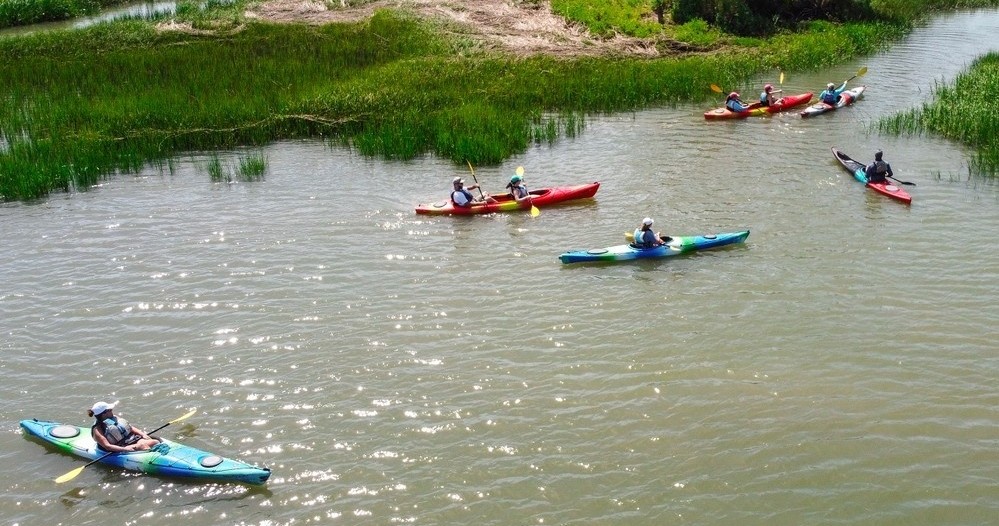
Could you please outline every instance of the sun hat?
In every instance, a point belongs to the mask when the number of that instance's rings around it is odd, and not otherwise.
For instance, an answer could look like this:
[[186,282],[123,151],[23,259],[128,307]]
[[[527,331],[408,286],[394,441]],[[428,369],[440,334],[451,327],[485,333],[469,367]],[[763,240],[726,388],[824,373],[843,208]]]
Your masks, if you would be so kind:
[[96,416],[114,408],[116,404],[112,404],[104,402],[96,402],[91,409],[91,411],[95,417]]
[[768,92],[772,90],[773,88],[772,84],[767,84],[764,86],[764,90]]
[[835,84],[831,82],[827,84],[827,89],[833,89],[835,88]]
[[740,97],[740,94],[737,92],[731,92],[728,97],[730,99],[735,99]]
[[453,180],[453,184],[463,184],[464,182],[464,180],[460,177],[455,177]]
[[647,217],[643,219],[642,224],[644,225],[651,226],[653,223],[653,219],[649,217]]
[[513,177],[512,175],[510,182],[513,183],[517,183],[523,180],[523,177],[520,175],[514,175]]

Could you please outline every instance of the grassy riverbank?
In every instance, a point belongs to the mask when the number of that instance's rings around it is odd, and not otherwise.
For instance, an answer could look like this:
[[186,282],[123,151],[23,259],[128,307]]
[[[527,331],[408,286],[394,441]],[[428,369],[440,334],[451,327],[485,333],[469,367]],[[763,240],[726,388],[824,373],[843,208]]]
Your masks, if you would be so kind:
[[51,32],[0,40],[0,93],[7,94],[0,102],[0,196],[5,200],[38,198],[53,190],[83,189],[114,173],[135,171],[182,153],[262,144],[283,138],[323,137],[337,144],[347,144],[368,155],[405,159],[431,152],[459,163],[495,164],[535,143],[578,132],[587,113],[631,110],[656,105],[715,98],[708,85],[741,88],[752,74],[813,68],[877,51],[897,29],[879,24],[812,24],[806,33],[781,35],[768,39],[738,39],[726,45],[726,53],[709,53],[662,59],[513,57],[468,52],[463,43],[452,41],[435,25],[384,10],[365,23],[316,26],[257,23],[241,19],[233,7],[216,17],[193,11],[202,25],[217,28],[211,33],[158,31],[145,21],[118,22],[72,32]]
[[995,176],[999,171],[999,102],[994,95],[999,92],[999,53],[990,53],[975,62],[950,85],[936,87],[933,100],[919,108],[881,119],[877,125],[879,130],[888,133],[914,135],[928,133],[965,143],[977,150],[969,165],[972,172]]

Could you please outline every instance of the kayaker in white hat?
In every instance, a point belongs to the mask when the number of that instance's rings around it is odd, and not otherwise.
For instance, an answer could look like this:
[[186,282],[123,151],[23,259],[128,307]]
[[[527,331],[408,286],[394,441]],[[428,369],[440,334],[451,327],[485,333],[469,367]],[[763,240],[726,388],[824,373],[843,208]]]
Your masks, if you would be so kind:
[[[470,207],[474,204],[486,202],[493,202],[495,201],[486,194],[483,194],[478,184],[474,184],[467,187],[464,186],[464,179],[456,176],[453,180],[453,189],[450,198],[455,207],[466,208]],[[479,189],[480,198],[477,198],[469,191]]]
[[844,81],[838,89],[833,82],[827,83],[826,89],[820,93],[819,98],[824,103],[835,106],[838,102],[842,93],[845,89],[848,81]]
[[126,452],[148,450],[159,444],[159,440],[151,437],[143,431],[128,423],[125,419],[115,416],[112,412],[117,403],[96,402],[88,412],[88,416],[95,417],[95,423],[91,429],[92,436],[100,448],[109,452]]
[[635,244],[642,248],[653,248],[664,244],[660,234],[657,233],[652,230],[652,226],[654,221],[651,217],[646,217],[635,231],[633,235]]

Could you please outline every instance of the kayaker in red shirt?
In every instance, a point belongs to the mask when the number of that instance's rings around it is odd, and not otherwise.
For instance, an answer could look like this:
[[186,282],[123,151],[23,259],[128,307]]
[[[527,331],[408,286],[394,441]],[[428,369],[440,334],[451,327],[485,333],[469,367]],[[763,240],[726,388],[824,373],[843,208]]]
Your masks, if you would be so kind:
[[91,429],[92,436],[102,450],[110,452],[126,452],[148,450],[159,444],[159,440],[151,437],[143,431],[130,424],[124,419],[114,415],[113,410],[116,404],[111,404],[103,402],[96,402],[88,412],[88,416],[95,417],[95,423]]

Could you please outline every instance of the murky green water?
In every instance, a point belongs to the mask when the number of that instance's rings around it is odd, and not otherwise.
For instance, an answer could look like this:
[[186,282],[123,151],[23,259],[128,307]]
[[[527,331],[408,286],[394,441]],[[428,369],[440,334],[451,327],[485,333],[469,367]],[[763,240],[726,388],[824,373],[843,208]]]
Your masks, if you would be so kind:
[[[817,90],[868,65],[865,100],[834,114],[803,121],[794,114],[736,122],[705,123],[698,105],[592,119],[581,138],[531,150],[500,168],[477,167],[478,182],[497,192],[519,164],[533,187],[600,180],[596,201],[526,213],[467,218],[416,217],[415,203],[443,198],[459,168],[434,158],[405,163],[368,160],[312,142],[285,142],[266,149],[270,170],[264,183],[210,184],[201,158],[181,161],[176,174],[117,178],[85,194],[57,195],[41,203],[0,205],[0,382],[2,522],[17,524],[375,524],[991,524],[999,512],[996,394],[999,278],[999,185],[966,175],[965,150],[940,140],[866,135],[873,119],[927,101],[934,82],[950,80],[977,56],[996,46],[999,12],[942,15],[885,54],[817,73],[787,72],[785,91]],[[275,469],[267,488],[190,484],[93,467],[63,486],[52,479],[82,464],[23,437],[16,422],[33,417],[86,424],[85,410],[97,399],[121,400],[120,413],[148,430],[197,407],[200,413],[164,433],[175,440]],[[660,262],[576,268],[557,263],[560,251],[617,244],[647,214],[668,232],[686,234],[751,228],[747,245]],[[881,147],[900,179],[916,182],[911,208],[867,192],[832,159],[832,145],[864,161]]]

